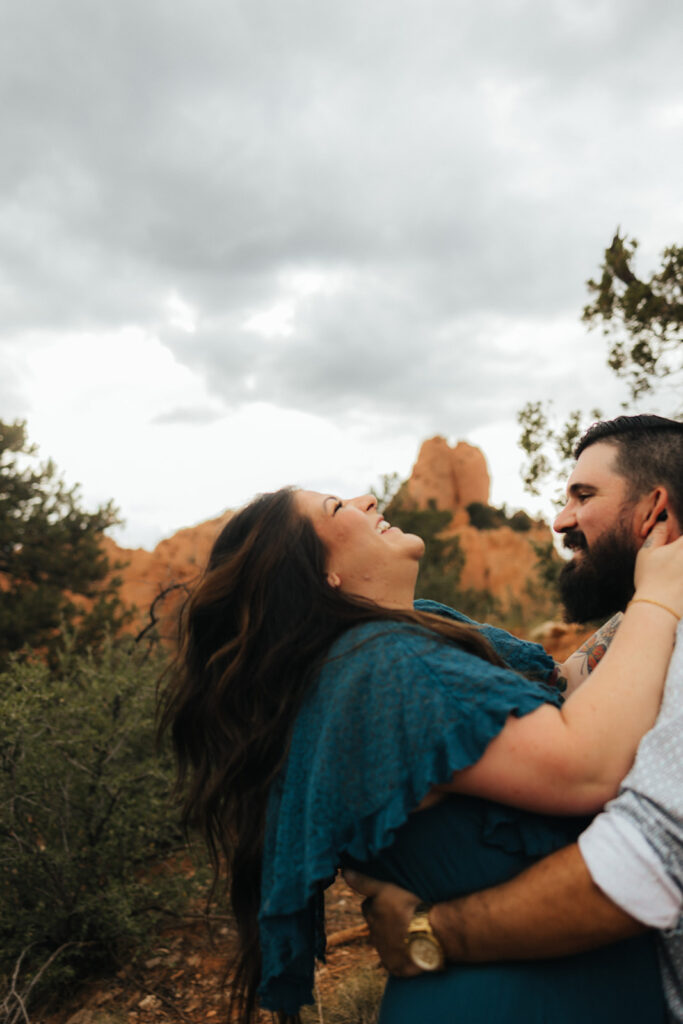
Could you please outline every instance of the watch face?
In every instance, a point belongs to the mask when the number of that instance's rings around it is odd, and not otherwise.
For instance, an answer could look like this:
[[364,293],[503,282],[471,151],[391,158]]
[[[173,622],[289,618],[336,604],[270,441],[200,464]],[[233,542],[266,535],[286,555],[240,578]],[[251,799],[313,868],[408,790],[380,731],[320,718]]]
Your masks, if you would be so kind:
[[436,970],[442,966],[442,956],[437,944],[430,935],[413,935],[410,940],[410,954],[413,961],[420,969],[427,971]]

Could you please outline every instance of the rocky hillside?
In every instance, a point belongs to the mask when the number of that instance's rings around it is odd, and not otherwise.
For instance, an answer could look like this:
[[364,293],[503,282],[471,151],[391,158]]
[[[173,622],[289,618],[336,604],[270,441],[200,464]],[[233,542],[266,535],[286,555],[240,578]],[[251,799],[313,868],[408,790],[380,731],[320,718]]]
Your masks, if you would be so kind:
[[180,530],[170,538],[162,540],[152,551],[120,548],[111,538],[104,538],[105,549],[112,565],[119,565],[114,573],[122,579],[120,597],[127,607],[136,609],[136,613],[128,628],[132,632],[137,633],[151,622],[150,608],[155,620],[159,622],[162,635],[171,638],[178,608],[193,581],[205,566],[213,543],[220,530],[232,513],[226,512],[223,516]]

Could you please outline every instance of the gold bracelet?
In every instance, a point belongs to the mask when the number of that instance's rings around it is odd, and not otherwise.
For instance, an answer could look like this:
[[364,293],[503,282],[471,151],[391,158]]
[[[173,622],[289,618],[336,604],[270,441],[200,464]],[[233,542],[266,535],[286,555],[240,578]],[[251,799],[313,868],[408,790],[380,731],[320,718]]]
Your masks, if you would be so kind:
[[681,615],[668,606],[656,600],[645,598],[634,597],[629,603],[633,604],[638,602],[651,604],[663,609],[673,615],[677,621],[681,621]]

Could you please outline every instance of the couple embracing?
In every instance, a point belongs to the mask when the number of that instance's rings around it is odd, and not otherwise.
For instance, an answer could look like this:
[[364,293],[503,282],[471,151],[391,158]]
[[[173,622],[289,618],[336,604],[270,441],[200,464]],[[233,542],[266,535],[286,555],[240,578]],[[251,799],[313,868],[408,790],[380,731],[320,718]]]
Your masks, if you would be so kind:
[[[680,994],[681,832],[680,692],[680,642],[660,714],[659,710],[683,604],[683,425],[656,417],[624,417],[593,427],[580,443],[565,506],[554,524],[577,550],[563,576],[567,608],[582,621],[618,611],[624,613],[599,641],[609,648],[597,665],[585,648],[561,666],[566,696],[559,691],[558,667],[543,649],[432,602],[412,601],[423,541],[386,524],[370,495],[350,500],[288,489],[258,498],[229,521],[215,544],[208,569],[185,610],[182,647],[164,698],[164,723],[171,727],[185,792],[185,821],[203,829],[218,868],[226,867],[241,940],[233,991],[240,1021],[254,1020],[259,1001],[283,1022],[296,1020],[300,1006],[311,999],[314,957],[324,952],[323,891],[341,865],[372,898],[366,908],[381,954],[392,971],[419,976],[389,980],[380,1016],[382,1024],[461,1021],[465,1024],[663,1023],[667,1012],[654,934],[636,924],[674,926],[661,944],[670,1014],[681,1020]],[[626,786],[613,804],[588,827],[627,775]]]

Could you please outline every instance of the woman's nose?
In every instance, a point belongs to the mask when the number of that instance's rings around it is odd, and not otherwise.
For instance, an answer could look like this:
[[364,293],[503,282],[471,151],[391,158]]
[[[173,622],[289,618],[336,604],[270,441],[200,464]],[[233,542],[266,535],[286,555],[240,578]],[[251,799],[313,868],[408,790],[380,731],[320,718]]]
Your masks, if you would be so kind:
[[377,507],[377,500],[375,496],[371,494],[365,494],[352,499],[351,498],[351,503],[365,512],[373,510]]

